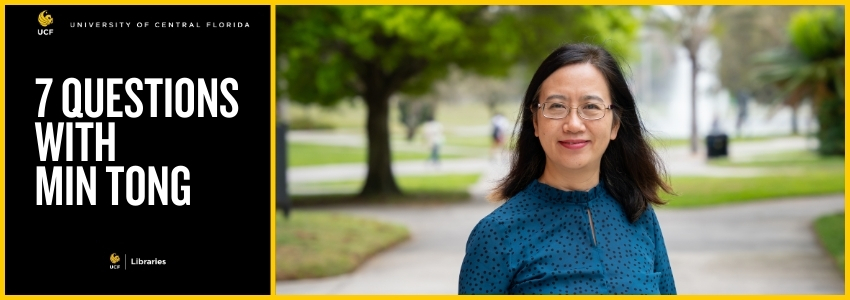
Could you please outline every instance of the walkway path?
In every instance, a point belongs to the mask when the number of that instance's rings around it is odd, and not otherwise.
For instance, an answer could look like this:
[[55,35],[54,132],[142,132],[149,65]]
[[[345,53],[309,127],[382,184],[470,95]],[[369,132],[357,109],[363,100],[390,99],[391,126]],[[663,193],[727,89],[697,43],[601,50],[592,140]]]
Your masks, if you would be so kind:
[[[821,214],[842,211],[844,207],[844,196],[832,196],[779,200],[703,209],[676,210],[660,208],[657,213],[665,236],[679,294],[844,294],[844,283],[842,277],[827,253],[819,247],[810,226],[813,220]],[[459,271],[468,234],[477,222],[497,206],[480,201],[475,201],[459,205],[422,207],[337,207],[332,210],[406,225],[412,233],[411,240],[371,259],[353,273],[327,279],[280,282],[277,287],[278,293],[287,294],[456,294]]]
[[[844,194],[830,196],[797,198],[695,209],[659,209],[657,213],[665,236],[679,294],[844,294],[844,281],[827,253],[819,247],[811,227],[813,219],[825,213],[844,211]],[[477,222],[498,206],[483,200],[483,192],[508,169],[505,164],[485,163],[474,164],[484,175],[479,183],[471,188],[474,200],[464,204],[426,206],[359,206],[322,208],[328,210],[375,218],[408,226],[413,236],[410,240],[371,259],[353,273],[325,279],[278,282],[277,289],[278,294],[456,294],[458,274],[468,234]],[[721,174],[718,170],[700,162],[699,156],[692,156],[684,149],[673,148],[662,154],[671,174]],[[730,148],[730,152],[742,156],[763,151],[767,145],[786,151],[800,145],[798,140],[790,139]],[[747,177],[758,173],[753,169]]]

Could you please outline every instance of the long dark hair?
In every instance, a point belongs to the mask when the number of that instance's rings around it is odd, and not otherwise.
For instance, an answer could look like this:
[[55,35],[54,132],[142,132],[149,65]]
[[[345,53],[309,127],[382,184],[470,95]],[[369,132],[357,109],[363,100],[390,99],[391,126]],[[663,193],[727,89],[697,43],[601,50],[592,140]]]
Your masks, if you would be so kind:
[[533,119],[537,107],[531,105],[538,102],[539,87],[552,73],[564,66],[581,63],[590,63],[602,73],[608,84],[614,105],[612,109],[615,124],[620,123],[617,138],[610,142],[601,159],[600,179],[604,182],[606,190],[621,204],[630,222],[634,222],[640,217],[650,204],[662,205],[667,203],[659,196],[659,188],[672,195],[672,189],[662,178],[666,176],[662,161],[647,141],[649,134],[645,129],[637,111],[634,99],[618,62],[608,51],[599,46],[582,43],[565,45],[556,49],[544,60],[535,73],[526,91],[517,122],[519,130],[515,143],[510,172],[487,198],[491,200],[507,200],[522,191],[528,185],[543,174],[546,162],[546,156],[538,138],[534,136]]

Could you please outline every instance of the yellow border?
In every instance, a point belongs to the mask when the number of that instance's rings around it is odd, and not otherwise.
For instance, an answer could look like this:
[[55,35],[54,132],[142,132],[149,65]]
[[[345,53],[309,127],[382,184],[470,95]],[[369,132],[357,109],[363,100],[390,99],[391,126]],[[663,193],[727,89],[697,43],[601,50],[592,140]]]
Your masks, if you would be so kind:
[[14,1],[4,1],[4,5],[269,5],[273,6],[278,5],[416,5],[684,5],[803,5],[807,6],[824,5],[845,5],[847,1],[833,0],[825,0],[809,1],[805,3],[796,2],[755,0],[747,1],[721,0],[707,1],[670,1],[652,0],[648,1],[588,0],[581,1],[545,0],[531,1],[527,3],[514,0],[464,0],[460,1],[444,0],[420,0],[410,1],[388,0],[326,0],[322,1],[296,0],[287,1],[283,0],[267,1],[248,0],[244,1],[200,0],[183,0],[179,1],[161,0],[150,0],[120,1],[123,3],[115,3],[118,1],[96,0],[79,1],[71,0],[55,0],[36,3],[25,0],[18,0]]
[[270,74],[271,118],[270,122],[271,158],[270,162],[271,172],[271,224],[271,254],[270,278],[271,280],[271,294],[274,295],[276,290],[276,214],[276,171],[277,167],[276,156],[276,128],[277,123],[276,78],[276,25],[275,27],[276,6],[272,5],[270,8],[270,16],[271,20],[270,25],[270,45],[271,49],[270,54]]
[[[270,89],[271,93],[271,113],[270,117],[271,135],[271,176],[270,180],[271,192],[271,270],[271,291],[273,296],[276,290],[275,271],[275,254],[276,184],[276,126],[277,122],[275,32],[275,5],[355,5],[400,4],[400,1],[364,1],[360,0],[326,1],[311,1],[307,0],[295,1],[248,1],[237,3],[230,3],[218,0],[184,0],[177,2],[166,0],[146,0],[119,4],[112,1],[98,0],[81,1],[67,0],[54,0],[40,3],[42,5],[195,5],[231,5],[271,5],[271,71]],[[3,255],[0,259],[0,265],[4,270],[0,275],[0,297],[35,299],[203,299],[232,299],[247,298],[248,296],[5,296],[5,175],[5,100],[5,5],[35,5],[30,1],[4,1],[3,13],[0,17],[0,37],[3,37],[4,52],[0,62],[4,70],[0,82],[0,136],[2,140],[0,150],[4,160],[0,164],[0,192],[4,203],[0,208],[4,221],[0,223],[0,245]],[[657,1],[628,2],[622,1],[595,1],[591,2],[537,1],[533,3],[517,3],[517,1],[496,1],[468,0],[458,3],[454,1],[405,1],[404,4],[453,5],[489,4],[494,5],[541,5],[545,4],[560,5],[595,5],[608,4],[631,5],[669,5],[682,4]],[[776,3],[772,1],[751,1],[745,2],[726,0],[725,1],[691,2],[686,4],[743,5],[845,5],[845,1],[813,1],[805,4],[783,3]],[[276,297],[283,297],[299,299],[315,298],[319,299],[334,298],[363,299],[386,298],[431,298],[454,297],[433,295],[421,296],[303,296],[281,295]],[[722,296],[726,298],[805,299],[811,297],[820,298],[845,298],[844,295],[831,296],[827,295],[799,295],[795,296],[779,295],[775,296]],[[713,295],[683,295],[679,297],[694,298],[717,297]],[[493,298],[509,296],[468,296]],[[845,172],[845,187],[850,183]],[[534,296],[510,296],[512,300],[517,297],[524,298]],[[845,133],[850,127],[845,122]],[[850,110],[845,106],[845,114]],[[266,298],[270,296],[250,296]],[[845,287],[848,281],[845,275]],[[591,296],[573,296],[582,298]],[[845,139],[845,149],[848,143]],[[847,226],[845,222],[845,237]]]

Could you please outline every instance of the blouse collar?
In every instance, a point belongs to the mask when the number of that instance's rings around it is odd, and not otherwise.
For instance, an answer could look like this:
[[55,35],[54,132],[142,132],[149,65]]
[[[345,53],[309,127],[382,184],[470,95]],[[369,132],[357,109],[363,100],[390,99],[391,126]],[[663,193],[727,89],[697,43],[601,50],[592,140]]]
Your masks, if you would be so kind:
[[552,202],[563,203],[561,202],[576,203],[587,203],[596,199],[603,197],[607,194],[604,188],[603,180],[601,181],[594,187],[588,191],[567,191],[561,190],[540,182],[536,178],[529,187],[533,193],[537,195],[541,199]]

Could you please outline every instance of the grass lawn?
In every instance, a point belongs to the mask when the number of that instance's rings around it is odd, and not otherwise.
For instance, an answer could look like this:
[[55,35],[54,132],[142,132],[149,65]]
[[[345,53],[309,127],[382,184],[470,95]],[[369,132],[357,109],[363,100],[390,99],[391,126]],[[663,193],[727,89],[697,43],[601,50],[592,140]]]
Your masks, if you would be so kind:
[[761,155],[748,161],[731,161],[725,158],[713,159],[708,161],[709,164],[717,166],[748,167],[760,167],[783,168],[788,167],[814,169],[826,168],[833,169],[843,168],[844,161],[844,157],[837,156],[823,157],[812,151],[791,151]]
[[409,231],[404,227],[340,214],[294,210],[287,221],[278,213],[276,224],[276,280],[282,280],[325,277],[347,273],[352,271],[373,255],[385,249],[409,238]]
[[823,216],[817,219],[813,225],[821,243],[833,257],[842,274],[844,274],[845,268],[845,219],[843,211],[842,213]]
[[675,177],[671,178],[672,187],[678,196],[662,194],[662,198],[670,201],[666,207],[691,207],[739,202],[745,202],[763,199],[823,194],[844,193],[844,174],[812,174],[799,176],[779,176],[744,178],[681,177]]
[[[365,148],[355,147],[325,145],[321,145],[302,143],[288,143],[287,153],[288,159],[288,166],[293,167],[318,165],[329,164],[350,163],[367,162],[367,152]],[[414,160],[426,161],[430,154],[424,151],[421,152],[393,151],[392,156],[393,161]],[[440,153],[440,158],[443,159],[462,157],[457,155]]]
[[[321,108],[317,106],[306,106],[290,103],[288,113],[290,120],[298,120],[302,122],[310,121],[318,124],[327,125],[337,129],[354,129],[361,130],[365,128],[366,120],[366,105],[361,101],[342,103],[335,107]],[[456,126],[470,126],[489,125],[491,116],[487,106],[481,102],[458,103],[448,101],[439,103],[436,113],[436,119],[443,124],[444,128],[449,129]],[[391,134],[401,134],[405,133],[405,127],[400,121],[400,112],[397,104],[391,103],[388,118]],[[497,109],[505,114],[512,124],[517,115],[520,104],[516,103],[501,103],[497,105]]]
[[[690,146],[690,138],[654,138],[650,140],[650,145],[654,147],[659,147],[657,146],[665,147],[686,146]],[[791,137],[793,135],[773,135],[769,136],[737,137],[729,136],[729,143],[745,142],[762,141],[777,138],[787,137]],[[698,140],[699,145],[704,146],[706,141],[704,136]]]
[[750,201],[764,199],[799,196],[838,193],[844,193],[844,157],[818,157],[813,154],[809,156],[803,153],[797,154],[781,154],[770,157],[766,156],[761,161],[745,162],[714,161],[710,163],[720,166],[735,167],[752,167],[767,168],[769,176],[746,178],[680,177],[671,177],[671,184],[678,196],[662,194],[664,200],[670,200],[669,207],[688,207]]
[[491,147],[492,143],[490,136],[460,136],[446,135],[446,145],[451,146],[459,146],[474,147],[487,148]]
[[[457,202],[469,200],[467,189],[478,181],[480,174],[449,174],[437,176],[404,176],[395,178],[404,195],[388,198],[361,198],[354,195],[296,195],[291,198],[293,206],[320,205],[350,203],[415,203],[419,204]],[[312,184],[319,188],[337,189],[341,188],[353,190],[359,190],[364,180],[353,180],[350,181],[327,182]]]

